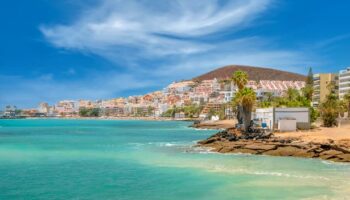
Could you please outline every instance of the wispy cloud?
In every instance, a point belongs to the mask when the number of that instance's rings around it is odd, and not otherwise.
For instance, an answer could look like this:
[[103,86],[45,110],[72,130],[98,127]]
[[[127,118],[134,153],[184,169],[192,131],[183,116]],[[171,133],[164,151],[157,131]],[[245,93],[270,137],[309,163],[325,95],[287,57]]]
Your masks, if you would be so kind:
[[230,32],[239,30],[248,25],[255,18],[269,6],[272,0],[245,0],[223,1],[216,0],[190,1],[185,0],[169,1],[136,1],[132,0],[126,1],[112,1],[106,0],[97,8],[93,8],[83,13],[81,17],[69,25],[57,25],[52,27],[44,26],[40,28],[48,40],[58,47],[70,49],[76,49],[95,53],[110,57],[111,51],[117,54],[121,52],[117,50],[126,49],[136,52],[136,56],[158,56],[199,53],[211,49],[211,44],[195,41],[196,38],[210,34],[214,34],[223,30],[229,28]]
[[316,43],[316,44],[313,45],[313,48],[318,49],[325,48],[330,46],[336,43],[341,41],[350,39],[350,34],[344,34],[340,35],[337,35],[333,37],[329,38],[326,39]]

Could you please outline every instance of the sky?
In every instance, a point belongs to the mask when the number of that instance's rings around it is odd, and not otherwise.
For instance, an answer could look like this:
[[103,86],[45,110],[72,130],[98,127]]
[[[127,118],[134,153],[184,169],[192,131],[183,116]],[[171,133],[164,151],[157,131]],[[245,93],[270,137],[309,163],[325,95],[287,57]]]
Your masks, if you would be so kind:
[[316,73],[336,72],[350,66],[350,11],[350,1],[344,0],[333,1],[325,0],[166,0],[30,0],[23,1],[12,0],[3,0],[0,5],[0,110],[7,105],[15,105],[20,108],[35,108],[41,102],[47,102],[51,104],[64,99],[107,99],[132,95],[138,95],[161,89],[171,82],[189,79],[222,66],[236,64],[266,67],[305,74],[311,66]]

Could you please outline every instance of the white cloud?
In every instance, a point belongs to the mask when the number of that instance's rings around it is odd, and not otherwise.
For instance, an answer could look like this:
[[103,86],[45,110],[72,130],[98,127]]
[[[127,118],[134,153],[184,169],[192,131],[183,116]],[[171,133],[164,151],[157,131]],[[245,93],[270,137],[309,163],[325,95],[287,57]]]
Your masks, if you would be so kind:
[[239,30],[246,25],[260,13],[265,10],[271,2],[271,0],[237,0],[227,1],[212,0],[190,1],[186,0],[168,1],[136,1],[132,0],[124,1],[112,1],[106,0],[99,6],[83,13],[81,17],[69,25],[57,25],[52,27],[42,26],[41,30],[49,41],[58,47],[82,50],[110,57],[111,50],[116,54],[120,53],[118,50],[126,47],[138,53],[136,56],[157,56],[190,54],[203,52],[212,48],[212,44],[197,42],[193,40],[198,37],[216,33],[230,27],[230,32]]

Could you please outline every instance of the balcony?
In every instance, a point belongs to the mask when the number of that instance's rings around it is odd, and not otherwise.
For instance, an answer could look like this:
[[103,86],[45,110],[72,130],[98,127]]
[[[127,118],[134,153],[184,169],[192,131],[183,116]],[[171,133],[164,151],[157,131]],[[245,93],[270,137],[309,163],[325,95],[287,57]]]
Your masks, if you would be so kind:
[[348,76],[344,76],[339,78],[339,82],[340,81],[350,80],[350,75]]
[[350,87],[343,87],[345,88],[340,88],[339,91],[339,93],[346,93],[350,91]]
[[340,71],[339,75],[342,76],[350,76],[350,70],[348,69],[346,70],[344,70]]

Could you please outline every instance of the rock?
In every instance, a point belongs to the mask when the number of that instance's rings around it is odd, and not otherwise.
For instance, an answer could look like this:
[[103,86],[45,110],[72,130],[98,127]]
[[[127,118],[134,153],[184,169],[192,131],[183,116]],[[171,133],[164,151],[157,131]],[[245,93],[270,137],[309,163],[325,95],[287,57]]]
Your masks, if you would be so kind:
[[239,140],[239,138],[233,135],[231,137],[230,135],[227,139],[230,141],[235,141]]
[[295,147],[289,146],[285,146],[287,147],[280,147],[274,150],[272,150],[264,152],[264,154],[268,155],[277,156],[292,156],[298,154],[296,155],[300,155],[306,153],[306,151],[300,149]]
[[318,157],[325,160],[333,160],[338,157],[335,155],[331,155],[325,154],[323,155],[319,155]]
[[343,162],[350,162],[350,154],[340,154],[342,155],[337,155],[338,158]]
[[341,152],[346,154],[350,154],[350,151],[349,150],[336,145],[333,145],[332,147],[334,150],[341,151]]
[[260,143],[256,143],[254,144],[250,144],[245,146],[244,148],[247,149],[258,150],[262,150],[266,151],[276,149],[276,145],[271,145]]
[[318,157],[316,156],[318,155],[313,152],[304,151],[300,150],[302,151],[297,151],[294,155],[294,156],[299,157],[311,158]]
[[221,148],[219,152],[222,153],[228,153],[232,152],[232,148],[228,147],[224,146],[226,147]]
[[319,154],[321,155],[337,155],[344,154],[342,152],[335,150],[327,150],[329,151],[324,151]]
[[261,134],[257,133],[248,135],[242,134],[238,129],[229,129],[224,131],[221,131],[205,140],[198,142],[198,146],[210,147],[214,151],[222,153],[238,153],[261,154],[276,156],[290,156],[310,158],[319,158],[339,162],[350,162],[350,150],[348,145],[344,143],[336,143],[330,139],[327,143],[320,144],[320,143],[302,141],[302,140],[294,138],[283,138],[283,139],[275,137],[263,138]]
[[321,148],[325,150],[330,150],[332,148],[331,145],[327,144],[321,144],[320,147]]
[[327,150],[329,151],[324,151],[319,154],[319,157],[323,159],[328,160],[338,161],[339,159],[338,160],[338,155],[342,155],[343,153],[339,151],[333,150]]
[[218,140],[216,139],[218,138],[209,138],[209,139],[197,142],[200,144],[210,144]]

